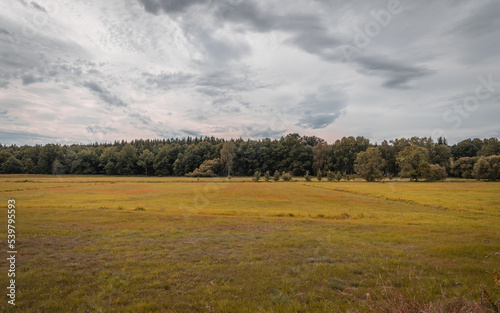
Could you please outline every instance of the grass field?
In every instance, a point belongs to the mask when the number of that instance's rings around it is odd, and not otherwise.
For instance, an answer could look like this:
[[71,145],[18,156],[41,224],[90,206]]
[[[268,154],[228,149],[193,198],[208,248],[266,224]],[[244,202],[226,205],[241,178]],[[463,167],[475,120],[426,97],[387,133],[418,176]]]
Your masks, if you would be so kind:
[[[3,175],[0,179],[0,191],[3,210],[0,219],[5,239],[7,226],[7,199],[16,199],[16,237],[18,253],[16,263],[16,307],[7,304],[8,298],[3,295],[0,310],[5,312],[374,312],[496,312],[500,303],[500,289],[493,272],[500,269],[500,184],[474,181],[456,181],[433,183],[413,183],[400,181],[380,183],[350,182],[251,182],[251,178],[214,179],[135,177]],[[1,260],[0,287],[8,287],[7,261],[4,256]],[[8,249],[4,240],[4,254]]]

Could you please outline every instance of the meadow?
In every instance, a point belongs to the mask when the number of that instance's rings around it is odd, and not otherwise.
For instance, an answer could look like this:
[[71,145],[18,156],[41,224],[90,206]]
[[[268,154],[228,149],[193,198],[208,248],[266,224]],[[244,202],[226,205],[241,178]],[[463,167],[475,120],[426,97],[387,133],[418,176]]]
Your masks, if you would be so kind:
[[[1,312],[497,312],[500,305],[500,287],[496,270],[500,270],[500,183],[459,180],[430,183],[418,183],[399,180],[373,183],[359,181],[321,182],[297,179],[293,182],[252,182],[250,178],[199,178],[9,175],[0,175],[0,191],[3,210],[0,219],[5,239],[7,227],[7,200],[16,199],[16,306],[12,307],[4,295],[0,304]],[[0,286],[6,291],[8,262],[4,256],[0,261]]]

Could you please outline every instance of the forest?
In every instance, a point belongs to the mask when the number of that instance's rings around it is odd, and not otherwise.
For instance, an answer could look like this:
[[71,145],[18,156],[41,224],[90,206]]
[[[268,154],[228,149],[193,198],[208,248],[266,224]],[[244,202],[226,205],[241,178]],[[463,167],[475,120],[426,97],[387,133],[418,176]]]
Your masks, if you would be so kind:
[[278,178],[283,175],[325,178],[331,180],[349,179],[358,176],[370,181],[399,176],[417,180],[439,180],[450,177],[485,179],[494,181],[500,179],[500,143],[497,138],[481,139],[467,139],[452,145],[448,144],[445,138],[432,139],[415,137],[397,139],[374,144],[364,137],[345,137],[329,144],[323,139],[313,136],[303,136],[295,133],[276,139],[250,140],[236,139],[228,140],[211,137],[173,139],[118,141],[111,143],[78,144],[68,145],[50,144],[30,146],[0,145],[0,170],[2,174],[34,174],[135,175],[158,176],[261,176]]

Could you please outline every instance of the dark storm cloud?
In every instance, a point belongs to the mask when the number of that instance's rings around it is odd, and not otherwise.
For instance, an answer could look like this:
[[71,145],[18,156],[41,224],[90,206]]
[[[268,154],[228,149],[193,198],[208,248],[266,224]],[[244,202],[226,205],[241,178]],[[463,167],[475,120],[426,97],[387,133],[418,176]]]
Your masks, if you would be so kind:
[[82,85],[91,91],[95,94],[103,101],[112,106],[117,107],[125,107],[128,105],[120,99],[105,88],[94,82],[89,81],[91,82],[86,82]]
[[139,0],[143,5],[146,11],[150,13],[157,14],[163,11],[167,13],[171,13],[181,12],[185,10],[189,7],[195,4],[203,3],[208,2],[205,0]]
[[408,64],[401,64],[401,62],[390,60],[380,56],[362,56],[355,59],[355,62],[361,66],[360,72],[367,75],[374,75],[383,77],[386,79],[383,85],[384,87],[398,89],[407,89],[412,87],[409,83],[413,80],[429,76],[433,74],[433,71],[423,67],[419,67]]
[[330,86],[321,86],[315,93],[307,94],[301,102],[300,102],[296,111],[300,112],[300,117],[296,125],[308,129],[319,129],[327,127],[335,121],[341,114],[347,105],[347,102],[343,91]]

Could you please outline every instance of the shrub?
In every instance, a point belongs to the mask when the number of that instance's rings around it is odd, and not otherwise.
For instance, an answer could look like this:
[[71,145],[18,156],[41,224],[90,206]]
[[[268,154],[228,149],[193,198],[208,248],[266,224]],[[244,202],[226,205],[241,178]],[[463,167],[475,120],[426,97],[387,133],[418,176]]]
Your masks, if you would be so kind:
[[268,171],[266,171],[264,175],[264,178],[266,182],[270,181],[270,172]]
[[437,164],[434,164],[430,165],[429,170],[426,175],[426,177],[425,177],[427,181],[438,181],[443,180],[447,177],[446,168]]
[[258,182],[260,179],[261,175],[260,171],[256,171],[254,174],[253,179],[253,181]]
[[281,178],[281,176],[278,170],[276,170],[273,176],[273,180],[276,182],[280,180]]
[[500,156],[490,156],[488,157],[481,157],[475,164],[472,172],[472,176],[477,179],[487,179],[491,181],[495,181],[500,179]]
[[338,181],[340,181],[342,178],[342,174],[339,172],[336,173],[336,178],[334,178]]
[[310,182],[311,180],[311,176],[309,175],[309,171],[306,171],[306,173],[304,177],[306,182]]
[[320,181],[322,181],[322,175],[321,171],[318,170],[317,176],[317,180]]
[[329,170],[327,173],[327,179],[329,182],[333,182],[335,179],[336,178],[335,173]]
[[456,177],[467,178],[473,178],[472,172],[475,164],[478,160],[480,158],[476,157],[462,157],[454,162],[451,169],[451,174]]
[[291,173],[287,172],[289,173],[283,172],[281,176],[283,180],[283,181],[287,181],[288,182],[292,180],[292,176]]
[[217,159],[210,160],[206,160],[196,169],[192,172],[188,173],[184,176],[191,177],[215,177],[218,175],[215,173],[222,171],[223,165],[221,160],[217,158]]

